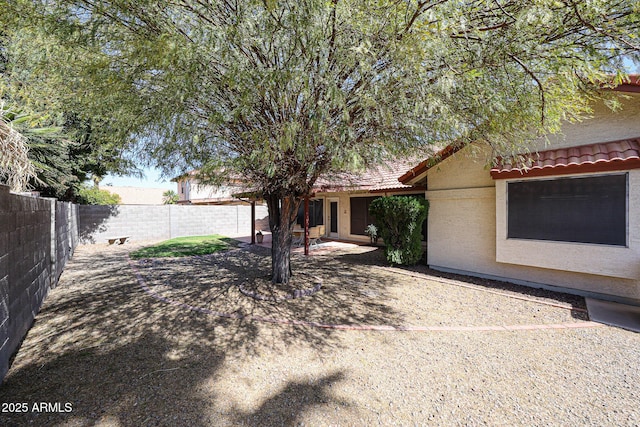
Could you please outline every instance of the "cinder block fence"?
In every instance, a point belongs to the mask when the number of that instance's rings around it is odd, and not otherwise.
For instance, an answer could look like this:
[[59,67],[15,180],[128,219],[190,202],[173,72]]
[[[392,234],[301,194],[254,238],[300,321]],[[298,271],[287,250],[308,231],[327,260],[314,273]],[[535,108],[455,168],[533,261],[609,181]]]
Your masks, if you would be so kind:
[[[66,263],[78,243],[106,243],[109,238],[128,237],[133,241],[161,240],[176,237],[215,234],[231,236],[249,235],[252,231],[250,206],[179,206],[175,205],[153,206],[149,205],[95,206],[79,206],[50,199],[26,196],[10,193],[8,186],[0,185],[0,383],[8,371],[11,357],[18,349],[50,289],[55,287]],[[265,229],[264,224],[268,222],[266,206],[256,206],[256,228]]]
[[78,241],[77,227],[78,221],[78,206],[52,199],[30,197],[10,193],[8,186],[0,185],[0,378],[4,378],[9,366],[10,359],[29,329],[44,300],[50,289],[55,287],[66,262],[71,256]]
[[256,206],[256,224],[251,227],[251,207],[247,205],[219,205],[211,206],[181,205],[130,205],[106,206],[80,205],[79,210],[79,236],[81,243],[106,243],[108,238],[129,237],[131,241],[148,241],[168,239],[178,237],[217,234],[228,236],[246,236],[251,234],[253,229],[265,229],[265,223],[268,224],[267,206]]

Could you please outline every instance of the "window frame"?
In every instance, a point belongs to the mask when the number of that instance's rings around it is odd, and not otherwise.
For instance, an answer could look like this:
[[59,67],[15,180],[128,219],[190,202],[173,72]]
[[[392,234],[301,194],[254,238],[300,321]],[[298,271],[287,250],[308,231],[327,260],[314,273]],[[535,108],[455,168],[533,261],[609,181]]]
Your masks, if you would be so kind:
[[[383,196],[379,195],[375,196],[371,196],[370,194],[365,194],[361,195],[351,195],[349,198],[349,234],[353,236],[366,237],[367,235],[364,230],[370,224],[375,222],[374,217],[369,214],[369,209],[370,203],[374,200]],[[368,203],[365,201],[366,210],[365,211],[365,224],[362,233],[354,233],[353,228],[353,211],[353,202],[355,199],[362,200],[368,200]]]
[[[605,246],[621,248],[629,248],[630,240],[630,231],[629,227],[630,219],[630,177],[628,171],[620,172],[596,174],[564,175],[552,176],[536,179],[532,178],[528,179],[506,180],[505,199],[505,232],[506,240],[521,241],[534,241],[552,243]],[[519,183],[524,183],[569,180],[576,179],[609,177],[607,176],[624,176],[624,244],[608,243],[568,240],[548,239],[533,237],[511,237],[510,223],[509,219],[510,211],[510,184]]]
[[[309,198],[309,227],[324,225],[324,214],[325,198]],[[300,203],[298,209],[298,213],[296,218],[296,222],[300,227],[304,227],[304,198]],[[318,209],[318,204],[320,206]]]

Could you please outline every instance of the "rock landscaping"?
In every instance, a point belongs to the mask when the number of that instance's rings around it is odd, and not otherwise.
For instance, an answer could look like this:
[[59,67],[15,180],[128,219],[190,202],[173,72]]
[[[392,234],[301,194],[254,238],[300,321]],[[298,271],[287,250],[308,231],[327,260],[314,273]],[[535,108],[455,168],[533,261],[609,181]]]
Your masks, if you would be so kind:
[[263,295],[266,288],[254,284],[267,279],[270,260],[267,248],[240,248],[199,257],[129,260],[128,253],[134,246],[80,246],[37,318],[0,389],[0,402],[27,402],[29,411],[0,412],[1,425],[119,426],[138,425],[501,425],[636,425],[640,423],[640,334],[589,322],[582,298],[495,282],[440,274],[423,267],[400,269],[387,267],[380,251],[361,246],[347,251],[323,251],[310,257],[294,255],[293,266],[298,289],[315,289],[314,294],[282,300],[249,296],[241,288]]

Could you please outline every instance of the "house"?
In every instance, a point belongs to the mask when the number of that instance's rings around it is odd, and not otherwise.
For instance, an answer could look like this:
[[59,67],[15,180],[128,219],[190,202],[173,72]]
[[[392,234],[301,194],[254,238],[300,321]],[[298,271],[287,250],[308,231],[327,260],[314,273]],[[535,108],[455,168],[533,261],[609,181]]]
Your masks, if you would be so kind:
[[537,152],[524,153],[531,163],[526,168],[500,161],[493,169],[485,166],[493,161],[488,147],[478,144],[460,149],[449,147],[409,169],[398,180],[405,185],[426,186],[425,196],[429,201],[427,263],[434,269],[509,281],[526,285],[554,289],[592,297],[640,305],[640,79],[634,77],[630,83],[616,88],[624,92],[623,109],[614,113],[602,104],[595,107],[593,117],[580,123],[565,124],[560,135],[551,138],[551,144],[546,147],[540,142],[533,146]]
[[[365,227],[374,222],[369,213],[369,206],[374,199],[383,196],[399,195],[424,197],[425,186],[399,183],[398,175],[417,162],[413,159],[405,159],[386,162],[356,174],[339,174],[331,178],[323,177],[315,184],[313,197],[310,199],[309,208],[310,226],[325,224],[326,237],[357,242],[365,242],[370,240],[365,232]],[[301,205],[298,217],[298,224],[303,224],[303,208]]]
[[233,195],[247,191],[244,185],[238,180],[230,180],[229,182],[219,186],[215,186],[206,184],[201,184],[197,177],[197,171],[193,170],[171,180],[177,183],[177,193],[179,197],[178,204],[214,205],[233,204],[244,203]]
[[[398,181],[398,176],[416,163],[417,159],[391,161],[369,168],[361,173],[341,174],[319,179],[316,183],[309,201],[309,211],[310,227],[325,225],[325,237],[343,240],[367,242],[369,238],[364,231],[367,225],[373,222],[369,215],[368,210],[371,201],[378,197],[389,195],[408,195],[424,197],[424,187],[403,184]],[[224,204],[243,203],[236,196],[247,191],[240,181],[233,181],[228,184],[218,187],[199,183],[194,171],[174,179],[177,183],[181,204]],[[298,222],[302,227],[304,223],[304,207],[302,203],[299,209]],[[268,229],[268,219],[262,219],[262,229]]]

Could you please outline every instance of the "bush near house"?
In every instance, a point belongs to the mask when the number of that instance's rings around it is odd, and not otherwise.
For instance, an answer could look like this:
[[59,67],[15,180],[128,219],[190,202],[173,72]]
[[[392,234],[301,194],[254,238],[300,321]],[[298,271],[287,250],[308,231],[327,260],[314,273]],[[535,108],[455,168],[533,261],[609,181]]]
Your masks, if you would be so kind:
[[421,226],[427,215],[429,206],[427,200],[411,197],[392,196],[390,197],[382,197],[373,201],[370,206],[369,211],[376,219],[376,224],[384,241],[386,258],[391,264],[412,265],[418,262],[422,256],[421,233]]

